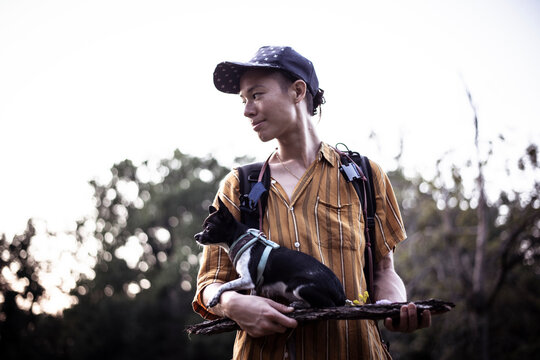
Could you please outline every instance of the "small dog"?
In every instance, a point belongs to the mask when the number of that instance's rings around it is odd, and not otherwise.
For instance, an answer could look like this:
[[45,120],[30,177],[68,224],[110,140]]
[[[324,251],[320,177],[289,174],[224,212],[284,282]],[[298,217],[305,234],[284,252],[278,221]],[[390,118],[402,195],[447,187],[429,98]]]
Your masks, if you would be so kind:
[[222,293],[231,290],[253,290],[256,295],[264,296],[297,308],[321,308],[345,305],[346,297],[341,283],[332,271],[314,258],[304,253],[281,247],[267,239],[259,230],[251,229],[234,218],[219,198],[219,210],[209,206],[210,214],[204,223],[202,232],[195,235],[195,239],[202,245],[219,245],[227,251],[240,278],[221,285],[217,293],[207,305],[208,309],[218,304]]

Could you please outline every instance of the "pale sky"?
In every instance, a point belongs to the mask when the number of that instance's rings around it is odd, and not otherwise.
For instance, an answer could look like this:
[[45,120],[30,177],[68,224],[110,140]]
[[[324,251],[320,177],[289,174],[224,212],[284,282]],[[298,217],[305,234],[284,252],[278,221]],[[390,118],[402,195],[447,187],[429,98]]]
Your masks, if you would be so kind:
[[[218,92],[212,84],[212,71],[221,60],[247,61],[261,45],[290,45],[314,62],[327,102],[318,128],[322,139],[333,145],[340,141],[378,161],[386,169],[392,169],[401,137],[404,141],[404,162],[408,171],[431,174],[436,160],[446,152],[459,165],[474,153],[472,112],[465,93],[465,83],[472,92],[480,119],[482,145],[492,140],[496,142],[492,177],[487,180],[494,187],[515,187],[522,179],[509,179],[502,171],[505,159],[515,160],[530,142],[540,143],[540,2],[532,0],[382,1],[191,1],[160,1],[0,0],[0,232],[11,234],[22,231],[29,216],[46,220],[52,230],[73,229],[74,221],[91,212],[91,191],[87,181],[104,176],[113,164],[128,157],[136,162],[170,157],[175,149],[196,156],[214,155],[225,165],[232,165],[232,158],[248,154],[264,160],[276,144],[261,144],[243,116],[240,98]],[[497,142],[499,133],[505,135],[506,143]],[[368,139],[371,132],[377,133],[377,141]]]

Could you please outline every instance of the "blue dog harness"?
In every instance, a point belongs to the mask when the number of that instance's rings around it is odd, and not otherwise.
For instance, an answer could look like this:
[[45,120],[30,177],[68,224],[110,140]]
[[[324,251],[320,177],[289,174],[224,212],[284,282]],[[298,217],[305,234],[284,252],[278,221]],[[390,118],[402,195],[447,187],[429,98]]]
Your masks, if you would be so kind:
[[266,266],[269,255],[272,250],[281,247],[277,244],[267,238],[260,230],[251,228],[247,230],[247,232],[240,236],[231,246],[229,252],[229,256],[231,259],[235,268],[238,261],[243,253],[258,242],[264,245],[265,247],[257,267],[257,275],[255,285],[258,286],[263,280],[263,273]]

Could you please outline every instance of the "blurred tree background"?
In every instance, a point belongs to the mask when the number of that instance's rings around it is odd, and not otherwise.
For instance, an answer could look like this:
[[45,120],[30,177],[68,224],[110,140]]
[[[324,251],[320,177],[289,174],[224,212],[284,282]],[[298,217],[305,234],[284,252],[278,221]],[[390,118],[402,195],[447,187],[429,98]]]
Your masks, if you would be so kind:
[[[219,183],[228,170],[211,158],[196,158],[176,151],[172,158],[135,166],[129,159],[111,167],[110,179],[107,183],[90,182],[94,189],[95,215],[78,222],[75,234],[79,250],[91,249],[92,271],[73,274],[77,283],[71,287],[72,305],[56,317],[39,311],[39,304],[46,293],[41,278],[54,264],[37,261],[30,250],[37,231],[34,222],[30,219],[26,232],[11,239],[0,236],[0,359],[230,359],[234,334],[186,337],[184,326],[202,321],[191,309],[200,250],[192,238],[199,231]],[[510,359],[533,358],[540,350],[540,263],[540,183],[536,179],[528,191],[501,193],[496,200],[486,200],[482,170],[489,159],[467,165],[478,174],[474,191],[466,191],[461,169],[442,160],[437,165],[439,171],[433,179],[407,178],[400,166],[389,174],[401,206],[409,238],[396,251],[396,267],[406,283],[410,300],[437,298],[456,302],[456,308],[448,314],[434,318],[432,328],[409,334],[394,334],[383,331],[383,335],[391,344],[391,351],[395,359],[453,359],[457,358]],[[538,174],[537,147],[530,144],[522,158],[510,171]]]

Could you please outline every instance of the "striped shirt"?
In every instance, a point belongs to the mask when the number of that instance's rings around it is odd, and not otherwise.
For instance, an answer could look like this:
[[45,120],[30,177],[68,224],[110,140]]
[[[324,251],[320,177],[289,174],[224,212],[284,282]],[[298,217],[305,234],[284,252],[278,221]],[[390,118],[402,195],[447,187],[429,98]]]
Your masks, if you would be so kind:
[[[341,281],[348,299],[355,300],[367,289],[363,271],[364,255],[364,222],[359,199],[352,185],[346,182],[339,169],[339,156],[334,149],[323,143],[317,158],[306,171],[289,199],[281,185],[272,179],[263,226],[263,230],[271,240],[283,246],[304,252],[314,257],[332,269]],[[296,359],[386,359],[391,357],[381,344],[375,322],[370,320],[330,320],[299,324],[294,333],[296,344]],[[376,241],[374,254],[376,261],[390,252],[398,242],[404,240],[406,236],[396,198],[387,176],[376,163],[371,162],[376,199]],[[194,310],[206,319],[213,319],[217,317],[207,310],[202,301],[202,290],[208,285],[215,282],[228,282],[237,276],[225,251],[218,247],[204,247],[196,293],[193,303]],[[234,359],[263,359],[267,360],[286,359],[288,355],[286,343],[289,333],[273,335],[260,338],[252,338],[243,331],[238,331],[233,352]],[[236,218],[240,219],[238,171],[234,169],[222,182],[218,194]]]

